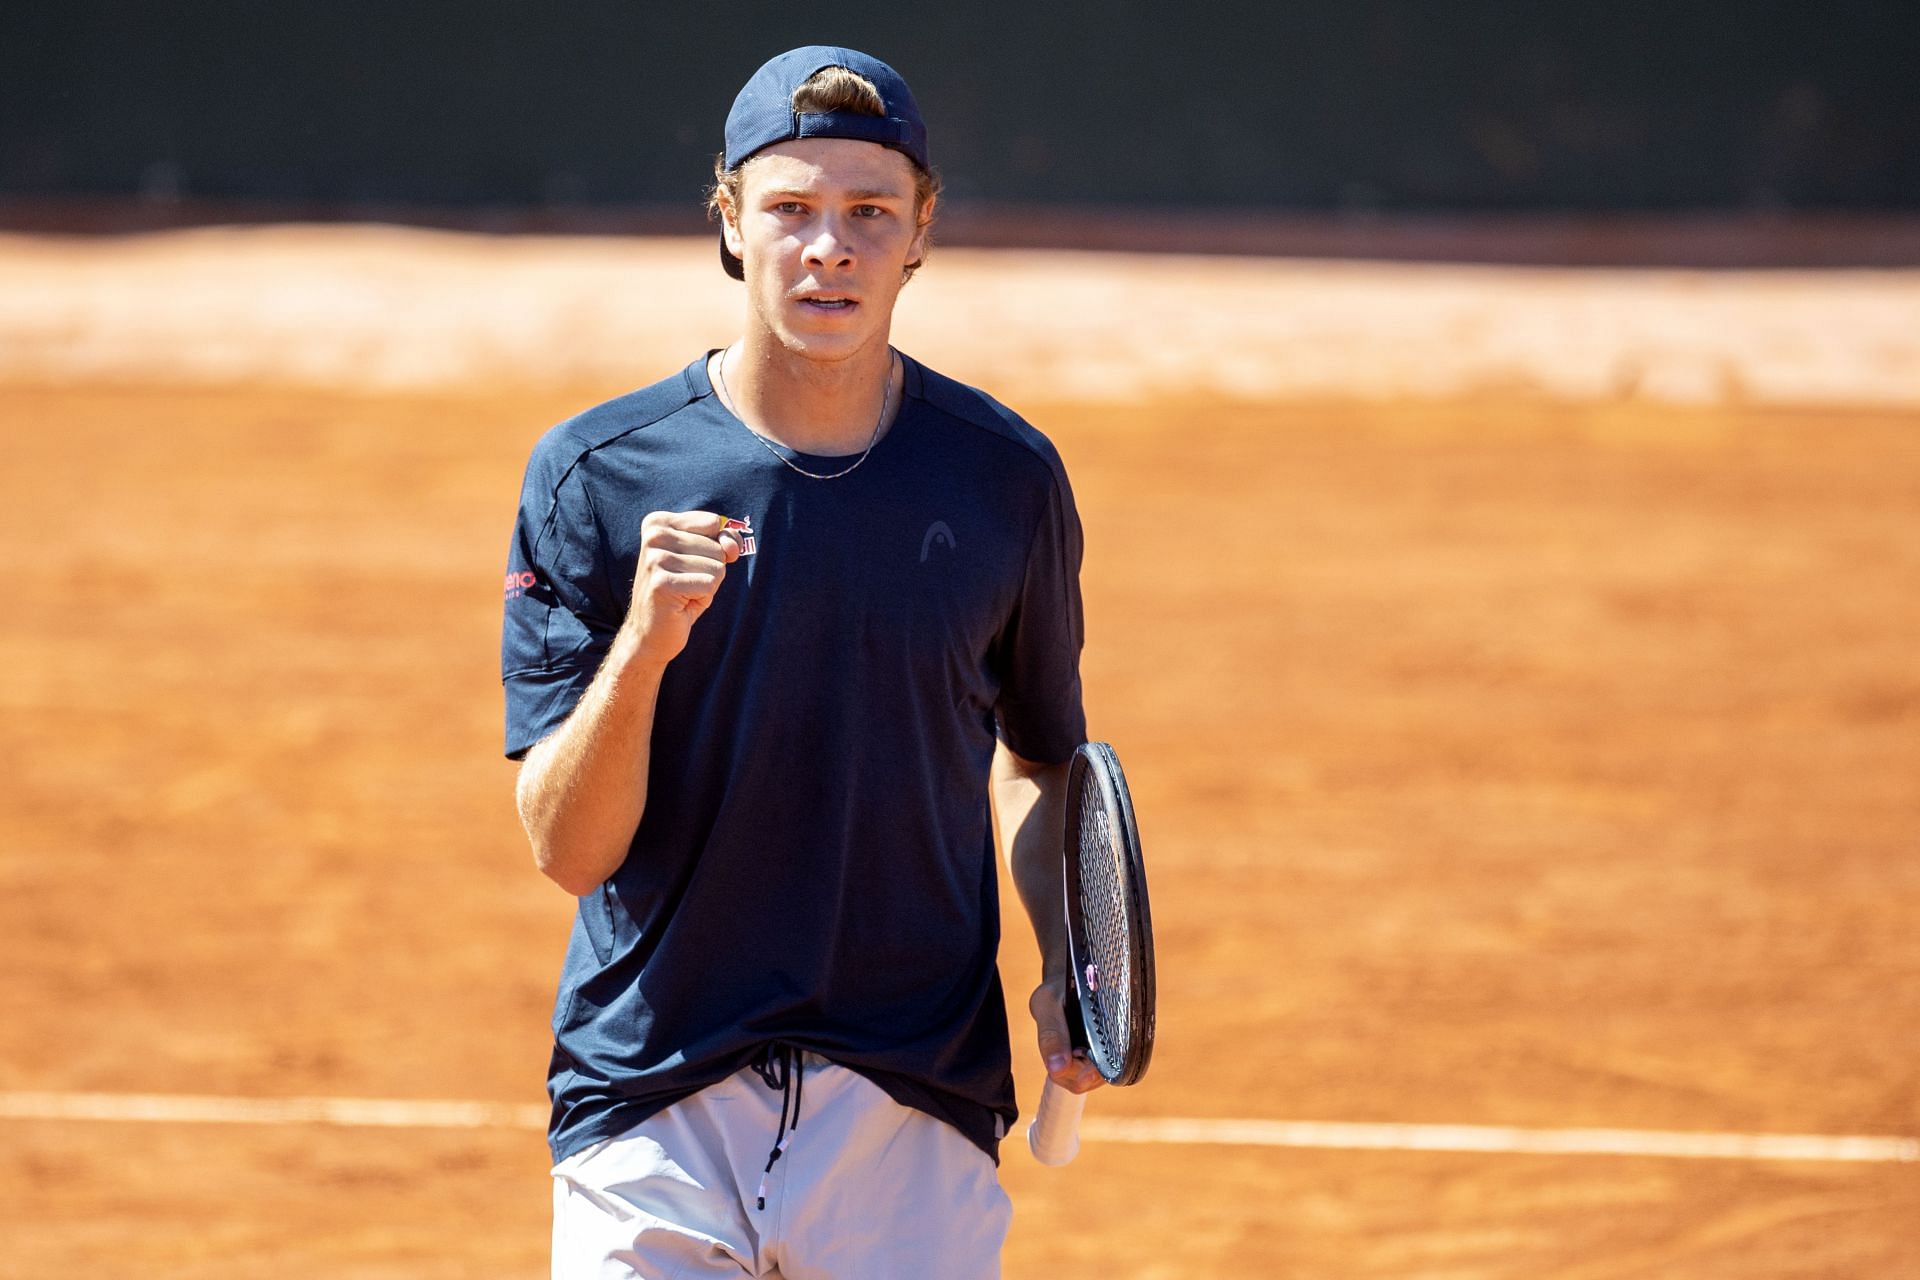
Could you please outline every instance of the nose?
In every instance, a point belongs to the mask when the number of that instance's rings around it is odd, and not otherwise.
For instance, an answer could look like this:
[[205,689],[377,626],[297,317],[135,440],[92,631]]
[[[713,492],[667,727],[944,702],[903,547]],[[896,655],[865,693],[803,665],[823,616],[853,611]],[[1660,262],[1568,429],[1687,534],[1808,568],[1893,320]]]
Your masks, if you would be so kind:
[[842,232],[839,220],[831,214],[825,214],[820,219],[804,250],[804,260],[807,267],[813,269],[827,267],[840,268],[852,266],[854,259],[852,244]]

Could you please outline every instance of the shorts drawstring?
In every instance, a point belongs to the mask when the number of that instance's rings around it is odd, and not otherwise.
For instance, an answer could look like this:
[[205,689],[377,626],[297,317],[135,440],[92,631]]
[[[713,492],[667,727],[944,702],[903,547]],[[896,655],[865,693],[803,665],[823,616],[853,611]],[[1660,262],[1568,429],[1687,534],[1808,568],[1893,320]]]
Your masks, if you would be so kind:
[[782,1090],[782,1114],[775,1142],[762,1173],[757,1195],[757,1210],[765,1209],[768,1182],[772,1169],[784,1152],[798,1126],[803,1074],[802,1051],[779,1041],[767,1045],[761,1061],[752,1066],[769,1088]]

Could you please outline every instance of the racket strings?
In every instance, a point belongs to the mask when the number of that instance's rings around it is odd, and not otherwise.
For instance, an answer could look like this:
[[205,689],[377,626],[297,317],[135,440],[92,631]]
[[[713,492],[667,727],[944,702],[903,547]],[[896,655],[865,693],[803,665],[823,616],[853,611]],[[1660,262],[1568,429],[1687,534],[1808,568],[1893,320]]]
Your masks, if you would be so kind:
[[1103,1072],[1117,1073],[1130,1050],[1133,975],[1131,971],[1130,914],[1127,896],[1126,847],[1114,819],[1117,802],[1110,796],[1106,779],[1090,777],[1080,796],[1080,891],[1082,916],[1086,924],[1086,942],[1091,961],[1090,972],[1077,975],[1089,996],[1084,1010],[1090,1048]]

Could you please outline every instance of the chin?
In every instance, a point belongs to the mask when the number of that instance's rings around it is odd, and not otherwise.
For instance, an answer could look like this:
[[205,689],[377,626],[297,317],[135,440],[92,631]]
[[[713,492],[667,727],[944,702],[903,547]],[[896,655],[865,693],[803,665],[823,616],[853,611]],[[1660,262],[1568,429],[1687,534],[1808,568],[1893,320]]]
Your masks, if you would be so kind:
[[787,349],[808,359],[825,362],[836,362],[851,358],[876,343],[885,341],[884,335],[866,331],[807,331],[783,327],[776,330],[777,337]]

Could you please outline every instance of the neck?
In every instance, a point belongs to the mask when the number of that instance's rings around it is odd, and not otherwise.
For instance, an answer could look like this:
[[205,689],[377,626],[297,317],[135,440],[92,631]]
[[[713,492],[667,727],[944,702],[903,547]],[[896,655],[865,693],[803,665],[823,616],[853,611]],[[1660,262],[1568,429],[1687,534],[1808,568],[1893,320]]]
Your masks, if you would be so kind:
[[722,383],[733,412],[758,433],[797,451],[828,456],[858,453],[875,439],[876,418],[888,396],[889,381],[895,382],[889,416],[898,411],[899,387],[892,351],[883,339],[841,361],[823,362],[801,358],[766,336],[750,334],[717,356]]

